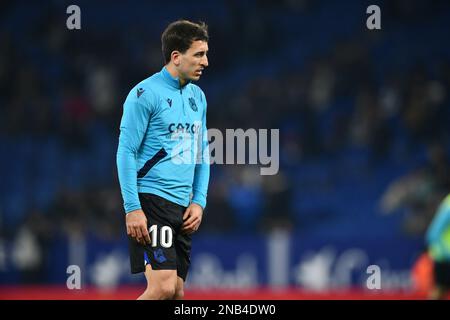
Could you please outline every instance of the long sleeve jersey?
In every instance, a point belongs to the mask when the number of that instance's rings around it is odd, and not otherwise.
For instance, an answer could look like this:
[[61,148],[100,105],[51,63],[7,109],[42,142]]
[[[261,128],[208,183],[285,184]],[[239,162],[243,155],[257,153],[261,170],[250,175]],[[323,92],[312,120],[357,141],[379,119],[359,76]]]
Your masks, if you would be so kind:
[[180,86],[179,79],[172,76],[164,66],[161,71],[140,82],[129,93],[124,103],[120,129],[119,143],[117,153],[117,164],[119,180],[126,213],[142,208],[137,193],[152,193],[183,206],[187,206],[192,202],[199,204],[203,209],[206,205],[206,201],[210,170],[209,165],[209,154],[206,121],[207,102],[203,91],[197,86],[191,83]]

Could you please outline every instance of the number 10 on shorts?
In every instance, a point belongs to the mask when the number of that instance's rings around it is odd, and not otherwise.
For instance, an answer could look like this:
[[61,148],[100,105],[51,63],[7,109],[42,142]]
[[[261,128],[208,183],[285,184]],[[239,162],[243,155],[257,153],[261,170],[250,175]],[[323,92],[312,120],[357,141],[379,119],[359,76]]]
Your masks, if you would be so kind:
[[[162,226],[159,230],[160,230],[159,235],[160,245],[165,248],[169,248],[172,246],[173,238],[172,229],[168,226]],[[151,243],[152,247],[156,247],[158,246],[157,237],[158,239],[158,226],[156,225],[152,225],[149,229],[149,233],[151,237]]]

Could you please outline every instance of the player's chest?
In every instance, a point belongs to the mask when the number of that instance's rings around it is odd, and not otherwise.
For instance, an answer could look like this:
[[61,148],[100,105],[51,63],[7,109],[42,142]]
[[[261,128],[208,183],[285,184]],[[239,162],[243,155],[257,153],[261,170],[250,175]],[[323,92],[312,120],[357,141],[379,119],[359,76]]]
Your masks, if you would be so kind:
[[151,119],[152,127],[170,133],[174,131],[187,130],[195,125],[198,125],[202,120],[203,106],[198,99],[188,92],[181,93],[177,92],[160,96],[159,103],[157,110],[158,110]]

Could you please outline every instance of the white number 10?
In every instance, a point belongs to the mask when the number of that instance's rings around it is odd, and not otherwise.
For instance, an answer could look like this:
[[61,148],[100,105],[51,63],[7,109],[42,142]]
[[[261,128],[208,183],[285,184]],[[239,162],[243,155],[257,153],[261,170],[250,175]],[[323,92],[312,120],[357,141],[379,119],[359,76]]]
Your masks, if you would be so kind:
[[[171,247],[172,245],[173,238],[172,229],[168,226],[163,226],[160,230],[160,243],[162,247],[167,248]],[[151,236],[151,243],[153,247],[157,247],[157,225],[153,225],[149,228],[149,232]]]

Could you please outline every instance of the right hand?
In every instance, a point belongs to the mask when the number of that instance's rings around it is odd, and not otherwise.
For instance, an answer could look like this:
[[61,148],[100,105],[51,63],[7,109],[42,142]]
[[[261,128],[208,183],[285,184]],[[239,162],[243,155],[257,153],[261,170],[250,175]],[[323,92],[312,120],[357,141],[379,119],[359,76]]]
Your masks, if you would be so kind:
[[150,237],[147,228],[147,221],[145,213],[140,209],[129,212],[126,215],[126,222],[127,234],[136,239],[137,242],[143,245],[150,244]]

